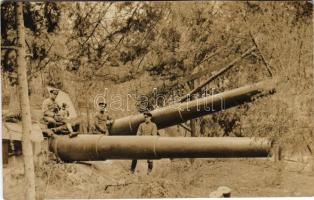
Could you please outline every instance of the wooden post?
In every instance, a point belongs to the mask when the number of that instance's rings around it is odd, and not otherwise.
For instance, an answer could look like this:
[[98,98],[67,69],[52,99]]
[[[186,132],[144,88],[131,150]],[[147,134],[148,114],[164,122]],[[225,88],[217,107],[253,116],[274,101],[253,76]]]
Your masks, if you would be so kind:
[[25,181],[24,186],[26,187],[24,199],[30,200],[34,200],[36,196],[35,191],[35,181],[34,166],[32,145],[31,138],[31,117],[29,100],[28,91],[27,72],[26,67],[26,62],[25,58],[26,54],[25,49],[25,32],[23,16],[23,2],[16,2],[16,12],[17,34],[17,40],[18,44],[17,55],[17,64],[18,84],[20,103],[22,118],[22,130],[23,132],[22,145],[24,161],[24,169]]
[[87,126],[87,132],[90,132],[91,130],[90,115],[89,103],[88,94],[85,94],[85,98],[86,112],[86,118],[87,122],[86,120],[87,124],[86,122]]
[[272,151],[273,161],[275,162],[279,162],[281,159],[281,149],[280,145],[278,141],[274,141],[272,145],[273,146]]
[[[191,119],[190,122],[191,137],[197,137],[198,135],[197,128],[197,124],[198,120],[196,119]],[[194,89],[196,84],[196,82],[197,81],[193,80],[190,85],[191,89]],[[196,98],[192,95],[190,96],[191,100],[193,100]]]
[[4,168],[8,163],[9,151],[9,140],[5,139],[2,139],[2,152],[3,164]]

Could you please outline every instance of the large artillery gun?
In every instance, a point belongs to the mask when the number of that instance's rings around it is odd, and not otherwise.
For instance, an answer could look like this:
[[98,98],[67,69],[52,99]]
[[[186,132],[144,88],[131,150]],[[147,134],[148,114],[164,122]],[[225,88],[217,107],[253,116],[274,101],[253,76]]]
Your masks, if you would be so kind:
[[[114,120],[109,132],[110,136],[86,134],[81,134],[75,138],[70,138],[63,136],[56,136],[50,139],[48,148],[64,161],[94,161],[110,159],[149,159],[172,158],[194,158],[239,157],[265,157],[270,154],[272,146],[272,142],[265,138],[229,138],[225,137],[217,138],[204,138],[168,137],[144,136],[135,136],[140,123],[144,122],[144,118],[143,114],[138,114]],[[156,124],[159,129],[165,128],[185,122],[192,119],[234,107],[244,103],[253,101],[257,97],[274,93],[274,85],[270,82],[263,81],[255,84],[245,86],[221,93],[182,103],[172,105],[151,111],[152,119]]]
[[[152,119],[159,129],[165,128],[182,123],[192,119],[200,117],[205,115],[214,113],[222,111],[230,108],[238,106],[245,103],[254,101],[258,97],[274,93],[275,89],[272,81],[263,81],[254,84],[248,85],[231,90],[201,98],[192,101],[188,101],[183,103],[179,103],[158,109],[151,111]],[[111,135],[136,135],[137,129],[140,123],[144,122],[144,114],[138,114],[114,120],[114,121],[109,131]]]

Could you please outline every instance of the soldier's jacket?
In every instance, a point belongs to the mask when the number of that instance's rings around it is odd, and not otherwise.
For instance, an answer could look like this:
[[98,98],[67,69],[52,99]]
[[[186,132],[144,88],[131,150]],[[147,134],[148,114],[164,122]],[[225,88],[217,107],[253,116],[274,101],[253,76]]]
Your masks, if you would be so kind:
[[95,116],[94,118],[95,120],[95,128],[99,131],[103,132],[104,133],[108,132],[107,123],[108,120],[112,120],[111,119],[107,113],[102,113],[98,112]]
[[53,100],[50,98],[48,98],[44,100],[42,106],[42,112],[44,116],[49,116],[54,115],[52,114],[57,112],[55,111],[59,109],[59,108],[58,104]]
[[137,132],[137,135],[142,136],[156,136],[157,134],[157,127],[155,123],[151,122],[144,122],[140,124]]
[[[56,116],[55,116],[56,121],[60,121],[67,122],[70,115],[69,111],[65,109],[63,109],[59,110],[59,111]],[[58,119],[56,119],[57,116]]]
[[67,110],[61,109],[58,113],[62,118],[67,119],[70,115],[69,111]]

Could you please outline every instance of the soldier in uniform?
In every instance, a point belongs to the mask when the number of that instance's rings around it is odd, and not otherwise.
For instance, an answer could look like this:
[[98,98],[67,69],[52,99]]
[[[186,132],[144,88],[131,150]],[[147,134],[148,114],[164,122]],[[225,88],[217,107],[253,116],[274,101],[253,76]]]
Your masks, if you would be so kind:
[[70,132],[69,137],[74,137],[78,135],[78,133],[73,132],[72,126],[70,122],[60,115],[60,108],[58,104],[57,104],[55,100],[58,94],[58,90],[50,90],[50,97],[45,100],[44,101],[42,105],[43,119],[44,123],[47,124],[48,128],[52,127],[51,130],[55,133],[60,132],[64,133],[64,130],[68,130]]
[[[141,123],[138,128],[137,133],[137,135],[142,136],[157,136],[157,127],[155,123],[151,121],[152,115],[150,112],[146,111],[145,113],[144,111],[145,122]],[[148,174],[152,171],[153,167],[153,161],[151,160],[147,160],[148,166],[148,170],[147,174]],[[137,164],[137,160],[132,160],[131,169],[130,169],[133,174],[134,172]]]
[[58,114],[60,118],[58,119],[61,121],[65,123],[67,128],[68,129],[70,133],[70,137],[74,137],[78,135],[78,133],[73,131],[71,120],[69,118],[70,114],[67,108],[68,108],[68,107],[66,103],[62,103],[61,109],[60,109]]
[[112,123],[112,119],[111,118],[106,111],[107,111],[107,105],[105,102],[101,102],[97,105],[99,106],[99,110],[96,114],[94,118],[95,126],[95,133],[98,134],[102,134],[109,135],[109,133],[108,126],[109,128]]
[[68,119],[70,115],[69,111],[67,109],[68,107],[66,103],[62,103],[61,110],[59,111],[59,115],[64,119]]
[[58,94],[58,90],[50,90],[50,97],[44,100],[42,106],[43,120],[49,125],[55,127],[62,124],[57,122],[54,118],[59,109],[59,107],[55,100]]

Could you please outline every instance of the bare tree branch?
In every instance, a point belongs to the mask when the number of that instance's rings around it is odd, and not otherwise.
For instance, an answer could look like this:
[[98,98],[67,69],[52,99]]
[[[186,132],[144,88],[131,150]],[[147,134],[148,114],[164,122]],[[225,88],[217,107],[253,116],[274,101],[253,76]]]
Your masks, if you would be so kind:
[[231,68],[238,62],[243,58],[247,56],[249,54],[257,48],[254,46],[253,46],[244,53],[239,57],[230,62],[227,66],[223,68],[216,73],[210,77],[205,81],[197,87],[189,92],[189,93],[185,95],[181,98],[180,98],[179,102],[183,102],[184,101],[190,96],[200,91],[204,86],[208,84],[215,79],[220,75],[224,73]]

